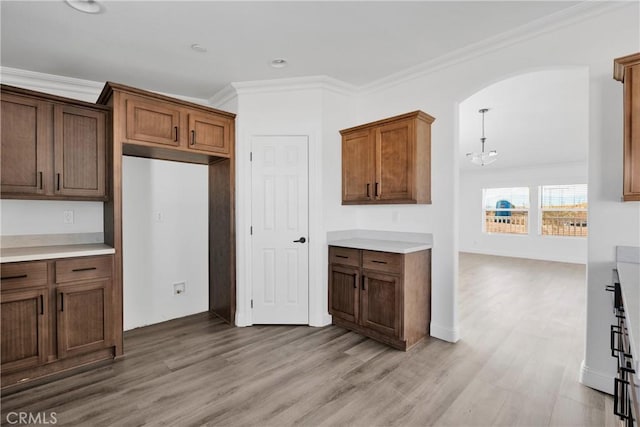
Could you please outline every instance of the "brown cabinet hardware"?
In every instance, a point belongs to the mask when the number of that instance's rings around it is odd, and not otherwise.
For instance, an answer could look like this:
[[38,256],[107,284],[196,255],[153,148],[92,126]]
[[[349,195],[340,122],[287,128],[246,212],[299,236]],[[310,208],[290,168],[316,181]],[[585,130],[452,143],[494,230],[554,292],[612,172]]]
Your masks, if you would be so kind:
[[43,187],[43,173],[41,170],[39,173],[39,181],[40,183],[39,187],[42,191]]
[[23,274],[21,275],[9,276],[1,277],[1,280],[7,280],[18,279],[27,278],[28,276],[27,274]]
[[97,268],[95,267],[88,267],[86,268],[80,268],[72,269],[72,272],[76,272],[87,271],[97,270]]
[[179,135],[178,131],[178,129],[179,131],[178,126],[174,126],[174,141],[177,142],[178,142],[178,135]]
[[196,139],[195,130],[191,130],[191,145],[195,145],[196,141]]

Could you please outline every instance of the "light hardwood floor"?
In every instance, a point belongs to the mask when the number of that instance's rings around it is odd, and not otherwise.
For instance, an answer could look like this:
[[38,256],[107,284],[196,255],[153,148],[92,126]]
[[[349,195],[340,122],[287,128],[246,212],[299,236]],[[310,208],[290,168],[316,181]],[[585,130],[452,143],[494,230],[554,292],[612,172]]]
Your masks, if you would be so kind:
[[56,413],[58,425],[103,426],[167,425],[172,426],[208,425],[215,426],[357,425],[440,426],[614,426],[611,397],[578,384],[577,378],[584,345],[585,301],[585,266],[468,254],[460,254],[459,315],[462,339],[455,345],[431,337],[405,354],[337,327],[261,326],[237,329],[201,314],[127,332],[125,336],[126,358],[111,365],[2,397],[2,423],[6,425],[8,413],[22,411]]

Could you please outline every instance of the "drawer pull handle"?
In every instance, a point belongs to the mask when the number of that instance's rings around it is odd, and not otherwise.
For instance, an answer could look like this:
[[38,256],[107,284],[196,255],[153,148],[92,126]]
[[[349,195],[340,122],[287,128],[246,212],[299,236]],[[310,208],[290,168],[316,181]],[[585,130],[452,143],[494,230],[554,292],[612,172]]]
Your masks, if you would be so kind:
[[72,272],[77,272],[88,271],[95,270],[98,268],[94,267],[87,267],[85,268],[81,268],[73,269]]
[[379,195],[379,184],[377,181],[375,184],[375,197],[378,197]]
[[366,186],[366,197],[369,198],[370,198],[370,183],[367,183]]
[[174,126],[174,142],[178,142],[178,126]]
[[349,258],[348,256],[340,255],[336,255],[337,258],[347,259]]
[[365,283],[365,276],[362,276],[362,290],[366,290]]
[[1,280],[5,280],[18,279],[27,278],[28,276],[27,274],[23,274],[21,275],[9,276],[1,277]]
[[56,174],[57,180],[57,191],[60,191],[60,175],[62,174],[58,173]]
[[387,264],[387,262],[385,261],[372,260],[373,263],[383,264]]
[[191,130],[191,134],[192,136],[191,141],[191,145],[195,145],[196,143],[196,134],[195,130]]
[[44,299],[43,295],[40,295],[40,315],[44,315]]
[[40,182],[39,189],[41,189],[42,191],[43,187],[43,173],[41,170],[39,173],[39,180]]
[[60,293],[61,309],[60,311],[63,312],[64,310],[64,294],[62,293]]

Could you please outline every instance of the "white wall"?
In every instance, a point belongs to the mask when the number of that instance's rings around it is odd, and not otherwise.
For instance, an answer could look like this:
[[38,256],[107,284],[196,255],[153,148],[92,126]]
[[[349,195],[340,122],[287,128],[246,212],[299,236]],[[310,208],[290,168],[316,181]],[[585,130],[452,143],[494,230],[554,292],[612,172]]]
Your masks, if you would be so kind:
[[[459,230],[460,234],[459,247],[460,252],[472,252],[503,256],[507,256],[587,264],[587,237],[567,237],[545,236],[538,234],[537,226],[539,219],[539,212],[537,208],[538,186],[542,185],[587,183],[587,163],[569,163],[513,169],[484,169],[473,171],[462,171],[460,175],[459,200]],[[489,234],[483,232],[482,188],[502,188],[504,187],[529,187],[531,206],[529,214],[530,231],[528,235]]]
[[[0,202],[1,229],[0,234],[4,236],[48,234],[86,233],[103,232],[103,202],[63,201],[19,200],[5,199]],[[64,211],[74,211],[74,224],[65,224],[63,215]]]
[[[433,306],[432,323],[445,330],[457,331],[456,302],[458,234],[458,163],[457,118],[458,104],[478,90],[510,76],[541,69],[571,66],[586,66],[589,70],[590,125],[589,130],[589,219],[586,347],[581,379],[583,383],[598,389],[611,392],[615,364],[608,351],[608,326],[613,321],[610,306],[610,297],[603,290],[603,284],[608,283],[615,259],[615,245],[640,246],[640,203],[620,203],[622,172],[622,85],[612,79],[612,59],[640,50],[640,31],[638,3],[615,4],[610,9],[575,20],[571,25],[553,27],[533,37],[520,40],[505,40],[500,49],[488,49],[473,58],[409,78],[404,75],[398,84],[390,84],[361,98],[359,121],[371,120],[420,108],[437,118],[433,126],[433,206],[401,208],[402,228],[434,234],[433,267]],[[359,213],[359,225],[364,228],[380,227],[388,223],[390,208],[376,208],[362,207]]]
[[[124,326],[126,330],[208,310],[208,214],[208,166],[130,157],[124,156],[123,161],[123,271],[124,293]],[[186,292],[180,295],[174,295],[173,286],[175,282],[186,282]]]

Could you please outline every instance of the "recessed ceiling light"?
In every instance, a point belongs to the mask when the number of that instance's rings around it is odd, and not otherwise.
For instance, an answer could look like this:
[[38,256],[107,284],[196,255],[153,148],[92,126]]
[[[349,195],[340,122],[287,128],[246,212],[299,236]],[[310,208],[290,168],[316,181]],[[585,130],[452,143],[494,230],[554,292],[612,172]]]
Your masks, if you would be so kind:
[[273,59],[270,63],[270,65],[274,68],[283,68],[287,66],[288,64],[286,60],[284,59],[279,58],[277,59]]
[[203,46],[199,44],[195,43],[196,44],[192,44],[191,47],[193,50],[202,53],[207,52],[207,49]]
[[94,14],[98,14],[103,12],[104,8],[98,1],[94,0],[65,0],[66,3],[71,7],[77,10],[85,13]]

